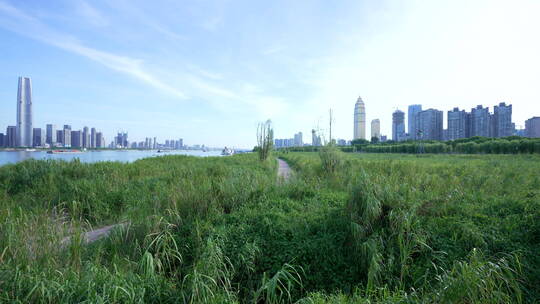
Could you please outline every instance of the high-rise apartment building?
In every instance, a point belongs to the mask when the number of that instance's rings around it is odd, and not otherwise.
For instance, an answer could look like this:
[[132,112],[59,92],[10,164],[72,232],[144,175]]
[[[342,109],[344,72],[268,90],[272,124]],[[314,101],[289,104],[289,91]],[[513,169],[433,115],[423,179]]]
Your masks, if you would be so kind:
[[90,148],[90,134],[89,129],[86,125],[83,129],[82,136],[82,147],[85,148]]
[[353,139],[366,139],[366,118],[365,105],[361,97],[359,97],[355,105],[354,116],[354,135]]
[[101,132],[96,132],[96,148],[103,148],[105,145],[103,136]]
[[46,139],[46,135],[45,130],[44,130],[41,128],[33,128],[33,146],[36,147],[41,147],[45,145]]
[[71,147],[76,148],[82,148],[83,146],[83,135],[81,131],[79,130],[75,130],[77,131],[71,131]]
[[408,122],[407,120],[408,125],[408,129],[407,131],[409,135],[409,138],[413,139],[417,139],[418,128],[416,126],[416,115],[420,112],[422,111],[422,106],[418,104],[414,105],[409,105],[408,110]]
[[515,128],[512,123],[512,105],[507,105],[503,102],[494,107],[494,112],[491,119],[492,123],[492,132],[491,137],[503,137],[512,136]]
[[371,121],[371,139],[375,138],[380,139],[380,121],[379,119],[375,119]]
[[405,139],[405,131],[404,116],[404,112],[400,111],[401,110],[396,110],[392,115],[392,139],[395,141],[401,141]]
[[419,130],[420,138],[418,139],[427,140],[443,140],[443,112],[438,110],[433,109],[429,109],[419,112],[416,117],[416,125]]
[[447,116],[448,127],[447,131],[447,135],[445,140],[454,140],[462,138],[466,138],[470,136],[469,128],[470,124],[469,120],[471,115],[464,110],[460,110],[456,106],[452,111],[448,111]]
[[535,117],[528,119],[525,123],[525,135],[526,137],[535,138],[540,138],[540,117]]
[[490,137],[492,132],[491,131],[491,126],[490,119],[491,121],[491,116],[489,112],[489,108],[484,108],[480,105],[479,105],[471,110],[471,128],[470,132],[471,132],[470,136],[477,136]]
[[0,133],[0,148],[6,147],[5,146],[4,140],[5,136],[4,133]]
[[17,127],[15,126],[8,126],[6,132],[5,146],[8,147],[16,147],[17,145]]
[[128,133],[125,133],[119,132],[115,138],[115,140],[114,145],[119,148],[128,148]]
[[71,147],[71,126],[69,125],[64,125],[64,127],[62,133],[63,137],[63,141],[62,142],[64,147]]
[[52,146],[57,142],[56,131],[56,126],[52,124],[47,124],[46,127],[46,143]]
[[312,146],[321,146],[322,144],[320,136],[319,137],[314,129],[312,129]]
[[64,142],[64,134],[63,136],[64,132],[63,129],[61,130],[57,130],[56,133],[57,140],[56,145],[63,146]]
[[303,145],[303,136],[302,132],[297,132],[299,133],[294,134],[294,146],[298,147],[302,147]]
[[90,148],[96,148],[96,137],[97,133],[96,128],[91,128],[90,141]]
[[23,147],[32,147],[33,131],[32,125],[33,121],[32,104],[32,89],[31,82],[30,78],[24,77],[19,77],[18,82],[17,107],[17,132],[16,145]]

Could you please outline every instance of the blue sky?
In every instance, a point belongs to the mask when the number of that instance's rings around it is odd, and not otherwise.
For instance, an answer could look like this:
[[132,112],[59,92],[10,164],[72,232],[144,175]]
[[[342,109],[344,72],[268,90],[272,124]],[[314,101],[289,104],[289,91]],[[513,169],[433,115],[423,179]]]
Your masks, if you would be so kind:
[[407,105],[416,103],[446,111],[457,105],[468,110],[478,104],[492,106],[504,100],[514,105],[514,122],[519,126],[532,116],[540,116],[540,34],[540,1],[534,1],[279,1],[178,1],[100,0],[14,1],[0,0],[0,128],[14,124],[17,77],[21,75],[32,77],[34,93],[34,125],[45,127],[45,123],[70,124],[77,129],[87,125],[103,130],[109,142],[117,130],[127,130],[134,141],[155,136],[161,141],[170,138],[184,138],[185,143],[221,146],[251,147],[256,143],[255,132],[257,123],[270,118],[274,124],[276,138],[292,137],[295,132],[302,131],[306,142],[311,128],[325,129],[328,122],[328,108],[334,109],[334,134],[340,138],[351,139],[354,103],[359,95],[366,103],[367,120],[381,118],[382,134],[391,134],[391,114],[396,108],[406,110]]

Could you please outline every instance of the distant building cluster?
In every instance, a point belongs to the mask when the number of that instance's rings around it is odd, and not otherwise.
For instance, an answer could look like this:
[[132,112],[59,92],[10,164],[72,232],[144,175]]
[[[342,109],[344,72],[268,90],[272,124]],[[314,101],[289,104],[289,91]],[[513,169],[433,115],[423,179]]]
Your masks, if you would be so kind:
[[53,124],[47,124],[45,128],[34,127],[33,120],[33,111],[32,88],[31,79],[27,77],[19,77],[18,82],[16,126],[7,126],[6,133],[0,133],[0,147],[12,148],[21,147],[52,148],[56,147],[63,148],[75,148],[84,149],[103,148],[124,149],[128,148],[147,149],[182,149],[186,148],[181,138],[176,140],[166,140],[164,144],[157,143],[156,137],[151,138],[147,137],[145,141],[137,142],[129,142],[127,132],[118,132],[111,143],[107,146],[103,133],[92,127],[85,126],[82,130],[74,130],[71,125],[65,125],[58,127]]
[[295,133],[293,138],[283,139],[275,139],[274,141],[274,145],[276,148],[295,147],[300,147],[304,146],[303,140],[303,136],[302,132]]
[[[497,138],[512,136],[518,136],[540,138],[540,117],[533,117],[525,121],[525,129],[517,129],[512,120],[512,105],[502,102],[492,108],[494,112],[490,112],[489,108],[478,105],[469,112],[455,108],[447,112],[447,129],[444,128],[444,112],[436,109],[423,109],[421,104],[409,105],[407,113],[397,109],[392,114],[391,140],[395,141],[418,140],[455,140],[477,136]],[[381,133],[381,119],[371,119],[371,138],[366,138],[366,105],[362,98],[358,97],[354,106],[353,140],[369,140],[377,142],[386,142],[389,138]],[[296,142],[296,134],[294,139],[275,139],[275,148],[302,146]],[[312,129],[312,146],[322,146],[321,135]],[[334,142],[338,145],[349,145],[350,141],[339,139]]]
[[[525,122],[525,129],[517,129],[512,120],[512,105],[502,102],[493,107],[493,112],[479,104],[469,112],[455,108],[447,112],[447,126],[445,130],[443,122],[444,112],[436,109],[422,109],[422,105],[417,104],[408,106],[407,121],[407,129],[405,122],[405,115],[403,111],[397,110],[392,113],[392,140],[396,141],[415,140],[453,140],[477,136],[498,138],[511,136],[540,137],[540,117],[533,117]],[[365,125],[360,117],[365,117],[365,104],[360,97],[355,104],[354,117],[354,139],[360,138],[361,130]],[[380,141],[386,141],[386,136],[380,134],[380,119],[374,119],[371,123],[371,134],[372,140],[376,138]]]
[[31,79],[27,77],[19,77],[18,82],[17,105],[16,125],[7,127],[5,134],[0,133],[0,147],[63,147],[86,148],[100,148],[105,146],[105,140],[102,133],[93,128],[84,127],[83,130],[72,130],[71,125],[64,125],[62,129],[57,129],[55,125],[51,124],[47,124],[45,128],[34,127],[33,120],[33,111],[32,86]]
[[[311,133],[312,133],[312,140],[311,144],[303,142],[303,133],[301,132],[294,134],[294,138],[280,139],[274,139],[274,147],[277,149],[294,147],[315,146],[315,147],[320,146],[324,144],[321,137],[314,128]],[[336,139],[332,141],[334,141],[336,145],[343,146],[350,145],[352,141],[348,141],[344,139]]]
[[408,109],[408,133],[405,132],[404,123],[404,113],[398,110],[394,112],[392,122],[392,139],[396,141],[411,140],[453,140],[477,136],[501,138],[509,136],[516,135],[515,125],[512,122],[512,106],[503,102],[494,107],[493,113],[490,113],[489,108],[479,105],[470,112],[456,108],[447,112],[447,129],[443,129],[443,117],[444,113],[440,110],[432,109],[422,110],[422,105],[411,105]]

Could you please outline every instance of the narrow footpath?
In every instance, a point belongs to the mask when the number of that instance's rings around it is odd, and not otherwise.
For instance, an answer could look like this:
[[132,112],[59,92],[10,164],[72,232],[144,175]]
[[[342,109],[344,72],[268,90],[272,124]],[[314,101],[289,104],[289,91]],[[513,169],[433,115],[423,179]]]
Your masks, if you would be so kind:
[[278,162],[278,179],[279,181],[283,180],[284,181],[288,181],[291,175],[291,169],[287,162],[283,160],[278,158],[277,160]]
[[[118,228],[120,228],[128,225],[129,223],[125,222],[123,223],[115,224],[107,226],[106,226],[93,230],[87,232],[82,234],[82,239],[83,243],[88,244],[92,243],[109,235],[113,229]],[[61,242],[62,247],[68,246],[71,241],[71,237],[65,237]]]

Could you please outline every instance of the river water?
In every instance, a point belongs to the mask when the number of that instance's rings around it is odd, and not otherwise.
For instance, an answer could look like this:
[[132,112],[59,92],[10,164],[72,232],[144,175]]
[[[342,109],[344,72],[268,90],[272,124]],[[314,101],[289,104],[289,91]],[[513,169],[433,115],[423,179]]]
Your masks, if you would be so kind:
[[162,153],[157,153],[157,150],[102,150],[100,151],[90,151],[79,153],[49,154],[44,151],[37,151],[33,152],[25,151],[0,151],[0,166],[7,164],[19,162],[30,158],[37,159],[59,159],[69,161],[77,158],[82,162],[91,163],[103,161],[109,161],[132,162],[142,158],[162,156],[165,155],[188,155],[205,157],[208,156],[220,156],[221,151],[211,151],[205,152],[198,150],[193,150],[185,151],[181,150]]

